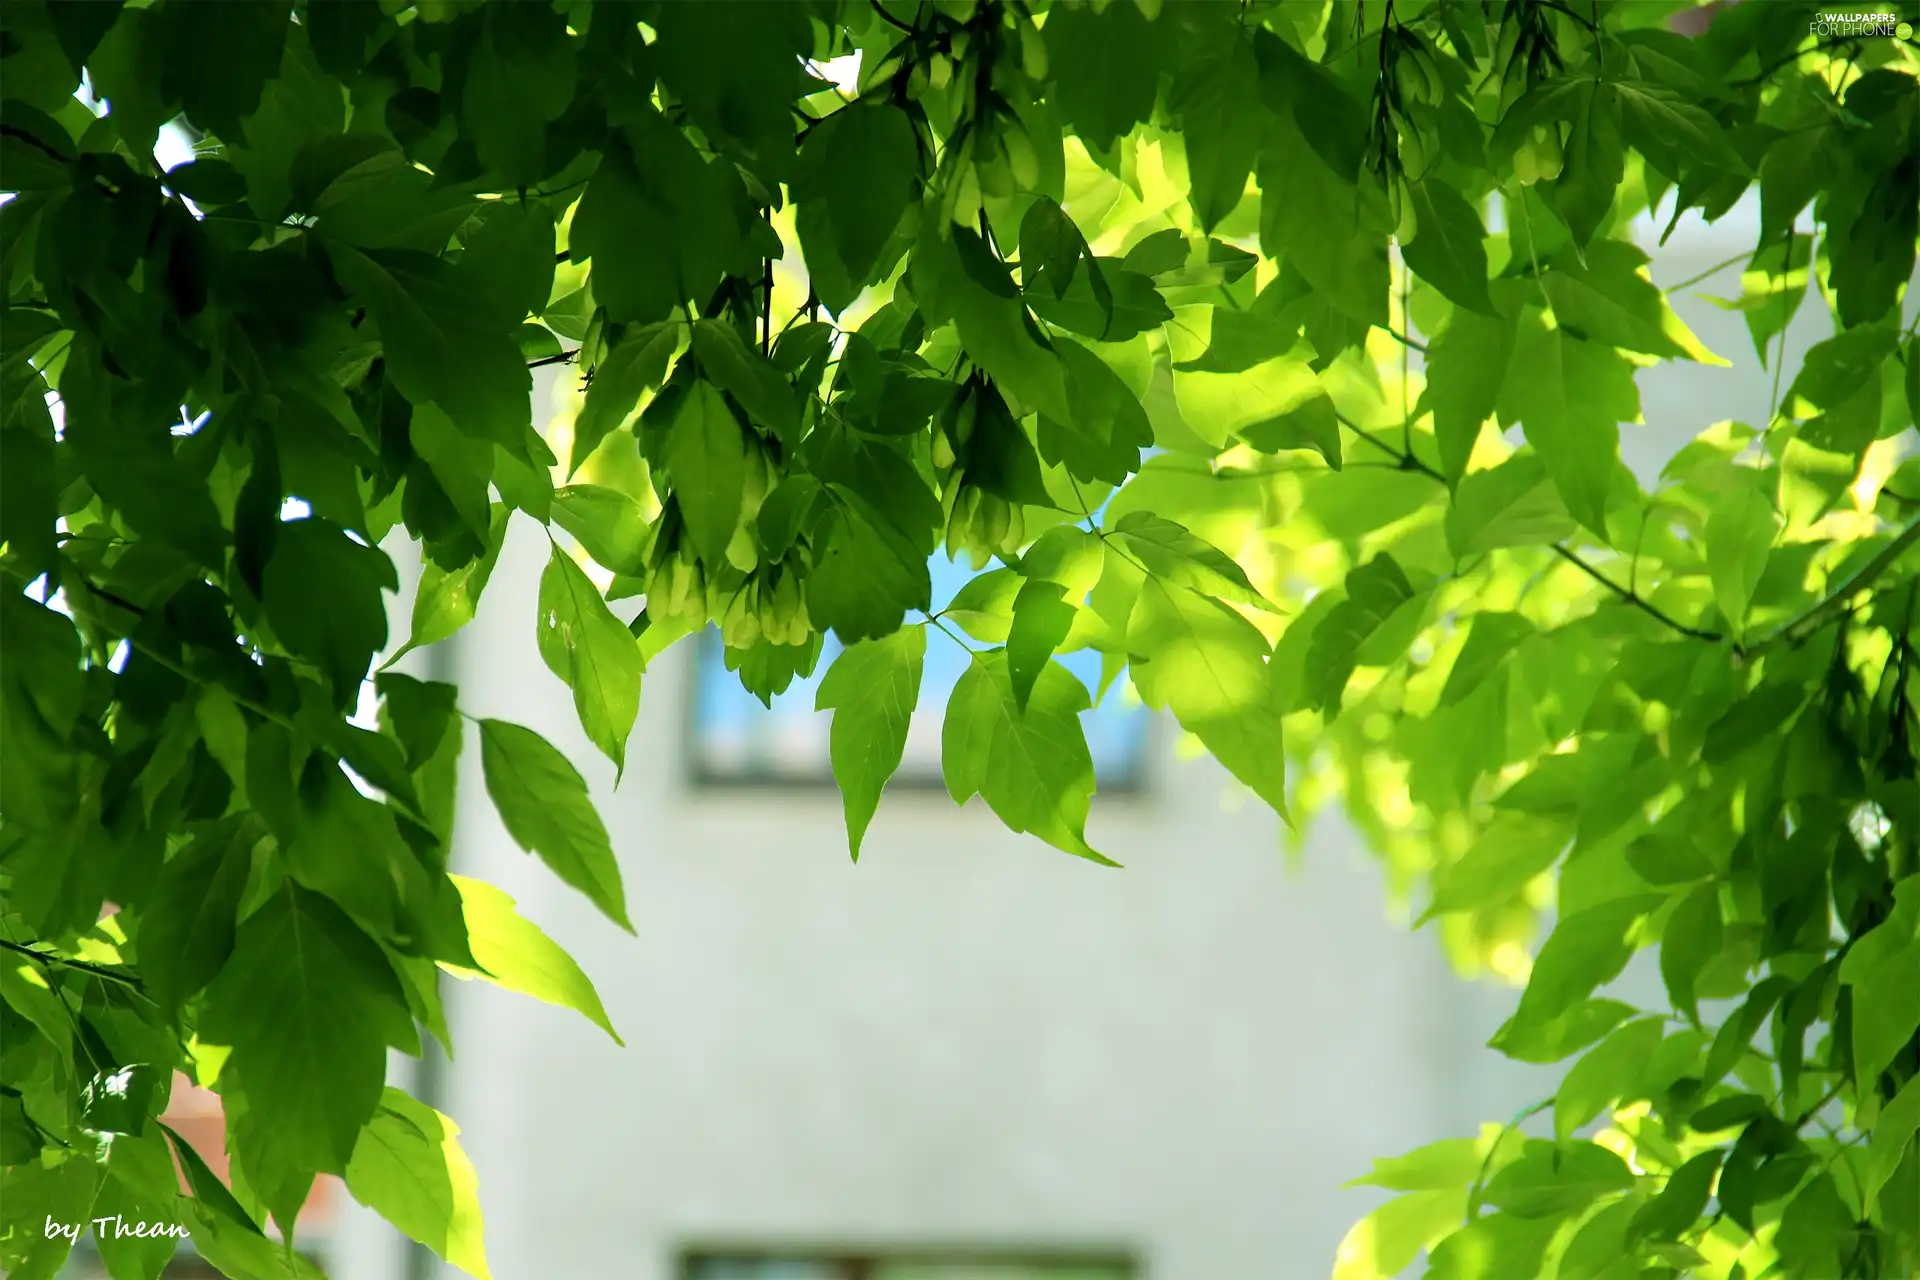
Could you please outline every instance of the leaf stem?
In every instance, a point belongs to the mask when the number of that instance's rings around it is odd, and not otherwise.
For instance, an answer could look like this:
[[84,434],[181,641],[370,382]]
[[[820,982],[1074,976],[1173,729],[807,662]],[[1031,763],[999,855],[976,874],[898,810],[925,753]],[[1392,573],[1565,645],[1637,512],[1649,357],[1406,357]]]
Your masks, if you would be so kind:
[[1920,516],[1915,516],[1878,554],[1844,583],[1796,618],[1784,624],[1764,638],[1740,651],[1741,660],[1749,661],[1783,645],[1797,644],[1842,610],[1852,597],[1869,586],[1901,557],[1920,537]]
[[1510,1133],[1516,1130],[1526,1120],[1553,1105],[1554,1099],[1550,1096],[1521,1109],[1505,1124],[1485,1155],[1469,1191],[1466,1212],[1466,1220],[1469,1225],[1476,1218],[1479,1195],[1484,1184],[1493,1158]]
[[942,631],[972,658],[977,658],[978,653],[940,620],[939,614],[922,611],[927,623]]

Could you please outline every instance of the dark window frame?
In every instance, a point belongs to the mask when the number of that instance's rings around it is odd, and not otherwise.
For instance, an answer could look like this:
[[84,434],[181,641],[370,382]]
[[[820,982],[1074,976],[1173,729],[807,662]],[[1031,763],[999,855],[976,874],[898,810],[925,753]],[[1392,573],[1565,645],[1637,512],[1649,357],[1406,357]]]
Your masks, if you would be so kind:
[[882,1266],[998,1267],[1106,1271],[1123,1280],[1145,1280],[1147,1269],[1140,1250],[1112,1245],[1021,1244],[969,1245],[915,1245],[862,1243],[772,1245],[706,1242],[678,1248],[672,1274],[679,1280],[704,1280],[704,1268],[715,1264],[748,1267],[786,1264],[817,1267],[829,1271],[829,1280],[872,1280]]

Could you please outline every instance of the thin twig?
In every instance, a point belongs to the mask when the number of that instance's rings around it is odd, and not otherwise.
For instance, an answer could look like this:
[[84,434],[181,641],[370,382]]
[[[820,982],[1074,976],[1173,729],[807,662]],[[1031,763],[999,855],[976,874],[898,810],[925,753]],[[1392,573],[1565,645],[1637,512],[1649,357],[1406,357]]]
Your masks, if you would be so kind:
[[1726,269],[1749,259],[1752,255],[1746,252],[1741,252],[1684,280],[1668,286],[1664,286],[1664,291],[1670,294],[1696,285]]
[[[1389,335],[1403,346],[1425,354],[1428,350],[1427,345],[1407,335],[1395,330],[1390,326],[1382,326]],[[1403,317],[1406,312],[1403,305]]]
[[1796,62],[1802,57],[1849,45],[1858,46],[1861,38],[1854,36],[1833,38],[1817,43],[1812,49],[1797,50],[1771,64],[1755,75],[1742,80],[1730,82],[1728,87],[1736,89],[1746,87],[1763,82],[1782,69]]

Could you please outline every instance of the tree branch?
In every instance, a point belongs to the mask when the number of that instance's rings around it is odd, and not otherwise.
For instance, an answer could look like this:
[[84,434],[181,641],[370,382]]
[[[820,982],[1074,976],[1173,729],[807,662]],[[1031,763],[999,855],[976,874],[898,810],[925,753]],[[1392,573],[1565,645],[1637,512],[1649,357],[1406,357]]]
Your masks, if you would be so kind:
[[[1623,602],[1644,612],[1680,634],[1711,643],[1721,642],[1726,638],[1719,633],[1690,626],[1680,622],[1632,589],[1614,582],[1562,543],[1546,544],[1547,548],[1620,597]],[[1422,474],[1444,485],[1447,478],[1410,452],[1403,453],[1342,415],[1336,413],[1337,420],[1370,443],[1398,461],[1401,468]]]
[[26,956],[45,966],[58,966],[86,973],[92,976],[124,984],[136,991],[144,991],[139,979],[111,968],[85,961],[73,959],[5,939],[0,939],[0,948]]
[[1629,587],[1624,587],[1614,582],[1561,543],[1549,544],[1552,551],[1599,583],[1617,594],[1626,603],[1640,609],[1679,633],[1711,643],[1718,643],[1726,638],[1720,633],[1697,628],[1679,622]]
[[1920,537],[1920,516],[1916,516],[1871,560],[1844,583],[1806,611],[1754,644],[1745,647],[1741,652],[1742,660],[1749,661],[1783,645],[1797,644],[1842,610],[1850,598],[1867,587],[1897,561]]

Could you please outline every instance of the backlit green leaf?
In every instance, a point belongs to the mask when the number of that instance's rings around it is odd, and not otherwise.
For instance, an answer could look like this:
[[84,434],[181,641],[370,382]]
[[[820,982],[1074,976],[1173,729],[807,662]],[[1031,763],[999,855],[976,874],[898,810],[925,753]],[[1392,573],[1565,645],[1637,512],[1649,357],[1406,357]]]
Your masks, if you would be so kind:
[[816,699],[816,710],[834,709],[830,746],[834,776],[842,792],[850,850],[855,859],[886,782],[898,768],[904,751],[910,718],[918,699],[926,641],[924,626],[903,627],[888,636],[851,645],[837,658],[821,683]]
[[1085,686],[1057,664],[1050,663],[1041,671],[1024,710],[1016,703],[1004,649],[976,653],[949,700],[942,736],[943,769],[948,790],[958,804],[978,793],[1010,829],[1035,835],[1065,851],[1113,866],[1087,844],[1084,829],[1094,785],[1092,764],[1078,715],[1092,703]]
[[638,712],[643,664],[633,634],[611,612],[599,590],[573,560],[556,546],[541,577],[537,634],[543,660],[573,689],[575,709],[590,741],[624,772],[626,742]]
[[[451,877],[458,890],[473,956],[480,966],[481,976],[506,989],[579,1012],[607,1032],[617,1044],[622,1044],[591,982],[570,955],[516,910],[514,900],[494,885],[459,875]],[[472,976],[456,969],[458,976]]]

